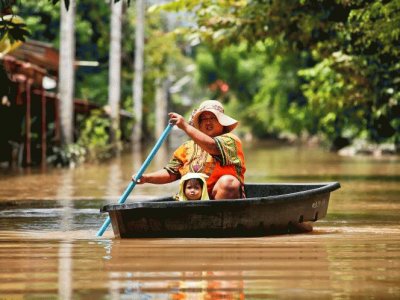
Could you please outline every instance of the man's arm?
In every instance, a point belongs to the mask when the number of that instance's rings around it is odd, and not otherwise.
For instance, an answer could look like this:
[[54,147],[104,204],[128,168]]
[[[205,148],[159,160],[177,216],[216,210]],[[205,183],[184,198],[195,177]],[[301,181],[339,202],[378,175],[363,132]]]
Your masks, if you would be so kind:
[[192,126],[188,124],[184,118],[180,115],[176,113],[169,113],[170,121],[176,125],[176,126],[182,130],[197,144],[203,149],[212,155],[220,155],[220,152],[214,139],[211,137]]
[[137,182],[139,184],[149,183],[156,184],[164,184],[172,182],[178,179],[179,179],[179,175],[171,173],[164,169],[162,169],[157,171],[145,174],[144,173],[140,179],[136,179],[136,174],[132,175],[132,180]]

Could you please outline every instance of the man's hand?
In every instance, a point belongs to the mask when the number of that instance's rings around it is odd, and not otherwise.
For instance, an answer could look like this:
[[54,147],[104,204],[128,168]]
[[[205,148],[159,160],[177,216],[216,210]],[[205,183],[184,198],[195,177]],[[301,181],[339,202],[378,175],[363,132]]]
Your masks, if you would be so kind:
[[169,122],[175,125],[182,130],[197,144],[203,149],[212,155],[220,155],[219,147],[218,148],[214,139],[193,126],[190,126],[183,117],[179,114],[172,112],[168,114],[169,118]]
[[133,174],[132,177],[132,181],[137,183],[138,184],[143,184],[147,182],[146,180],[147,178],[145,174],[142,175],[141,178],[137,179],[136,180],[137,174]]
[[174,124],[179,128],[183,130],[188,124],[184,118],[184,117],[177,113],[172,112],[168,114],[169,118],[169,122],[172,124]]

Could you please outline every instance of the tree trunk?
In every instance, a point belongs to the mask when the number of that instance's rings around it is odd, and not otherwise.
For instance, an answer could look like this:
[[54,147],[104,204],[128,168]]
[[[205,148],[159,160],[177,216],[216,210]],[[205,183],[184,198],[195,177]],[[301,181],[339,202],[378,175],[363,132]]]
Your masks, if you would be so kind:
[[74,70],[75,48],[75,39],[74,35],[75,31],[74,25],[75,13],[75,8],[76,4],[75,0],[70,0],[69,10],[67,11],[64,4],[60,5],[61,12],[60,27],[60,47],[59,70],[59,98],[60,102],[59,106],[59,111],[61,130],[61,142],[64,146],[74,142]]
[[110,108],[111,126],[111,141],[115,150],[118,151],[118,133],[120,128],[119,117],[121,90],[121,28],[122,10],[123,0],[116,3],[112,1],[111,6],[111,23],[109,59],[109,87],[108,103]]
[[167,121],[168,105],[168,91],[169,85],[167,79],[160,79],[156,84],[155,107],[155,134],[156,138],[160,137],[164,130],[166,126]]
[[142,136],[143,102],[143,63],[144,41],[144,24],[145,20],[144,15],[145,14],[144,7],[144,0],[136,0],[136,21],[135,44],[134,74],[133,91],[133,95],[135,122],[132,134],[132,142],[135,144],[140,144]]

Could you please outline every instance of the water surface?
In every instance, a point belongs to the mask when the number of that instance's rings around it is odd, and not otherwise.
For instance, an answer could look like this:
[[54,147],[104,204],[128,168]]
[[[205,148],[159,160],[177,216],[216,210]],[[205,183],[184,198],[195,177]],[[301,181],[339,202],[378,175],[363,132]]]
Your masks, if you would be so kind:
[[[50,170],[1,171],[0,178],[0,299],[25,297],[31,299],[255,299],[263,298],[304,299],[344,299],[349,298],[398,299],[400,295],[400,159],[396,157],[342,157],[317,148],[293,147],[271,144],[249,145],[245,148],[247,159],[246,182],[311,182],[340,181],[342,188],[332,193],[327,217],[317,222],[312,233],[273,236],[257,238],[181,239],[115,239],[110,229],[100,239],[94,236],[106,217],[98,212],[102,205],[116,202],[128,184],[132,172],[138,170],[146,155],[128,154],[102,165],[89,165],[71,170],[54,169]],[[172,194],[177,191],[177,183],[160,186],[148,185],[135,187],[128,201]],[[149,167],[153,170],[163,166],[172,150],[163,148]]]

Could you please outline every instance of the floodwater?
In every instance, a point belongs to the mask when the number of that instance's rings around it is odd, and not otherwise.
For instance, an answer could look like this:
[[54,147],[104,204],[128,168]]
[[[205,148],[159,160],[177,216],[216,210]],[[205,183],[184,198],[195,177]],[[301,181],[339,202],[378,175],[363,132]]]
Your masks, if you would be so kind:
[[[342,157],[320,149],[267,144],[258,145],[246,144],[247,182],[311,182],[340,181],[342,188],[332,193],[327,217],[315,223],[313,233],[282,235],[256,238],[179,239],[115,239],[110,228],[101,238],[95,236],[106,216],[99,213],[99,208],[106,203],[116,203],[129,183],[131,173],[138,170],[146,155],[127,154],[103,165],[87,165],[71,170],[54,169],[46,170],[1,171],[0,178],[0,299],[246,299],[355,299],[400,299],[400,157]],[[176,183],[160,186],[145,185],[135,187],[127,202],[175,193],[178,187]],[[163,149],[156,156],[149,169],[157,169],[165,163],[172,150]]]

